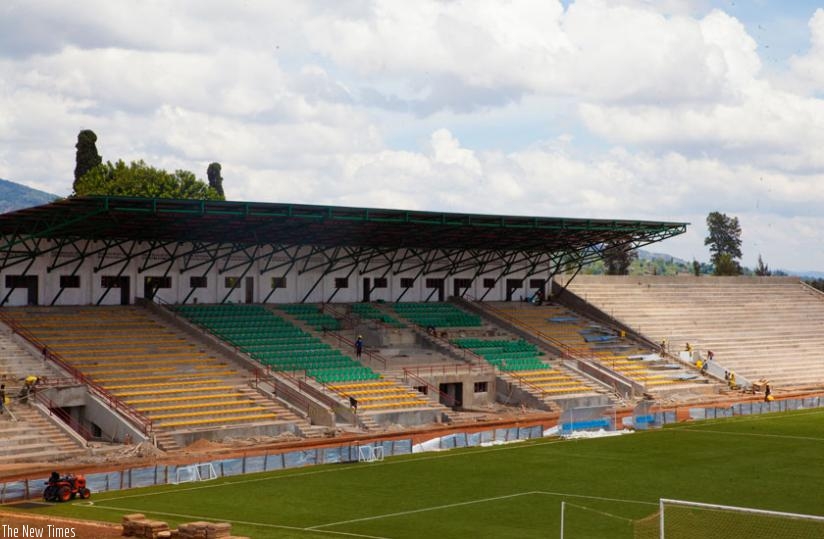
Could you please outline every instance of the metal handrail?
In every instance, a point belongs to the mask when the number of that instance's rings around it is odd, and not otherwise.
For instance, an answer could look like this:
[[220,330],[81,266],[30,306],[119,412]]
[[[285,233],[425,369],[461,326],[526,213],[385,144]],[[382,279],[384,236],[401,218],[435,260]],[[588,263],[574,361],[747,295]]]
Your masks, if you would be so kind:
[[20,325],[14,319],[4,312],[0,311],[0,319],[11,328],[13,332],[19,335],[32,345],[42,351],[44,359],[50,360],[72,376],[75,382],[85,385],[89,391],[105,401],[111,408],[120,413],[137,426],[144,434],[149,435],[153,429],[151,420],[121,400],[89,378],[81,371],[70,364],[59,354],[49,349],[46,343],[42,342],[28,330]]
[[40,392],[35,392],[34,395],[29,394],[29,397],[34,396],[35,400],[46,407],[50,416],[55,416],[77,433],[87,441],[94,439],[94,437],[90,431],[68,413],[59,407],[51,400],[40,394]]
[[[345,337],[340,333],[327,330],[327,333],[338,340],[339,346],[343,343],[353,348],[355,347],[355,342]],[[366,351],[366,355],[370,361],[376,360],[382,365],[384,369],[387,367],[387,359],[381,355],[375,352]]]

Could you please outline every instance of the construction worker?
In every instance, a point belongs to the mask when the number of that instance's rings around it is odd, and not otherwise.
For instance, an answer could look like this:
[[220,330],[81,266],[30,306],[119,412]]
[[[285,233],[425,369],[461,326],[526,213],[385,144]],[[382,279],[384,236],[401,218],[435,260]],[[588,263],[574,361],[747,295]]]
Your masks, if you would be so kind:
[[4,413],[5,409],[5,401],[6,397],[5,392],[5,384],[0,384],[0,414]]
[[355,342],[355,346],[356,358],[361,359],[363,348],[363,340],[361,335],[358,335],[357,339]]
[[28,404],[28,399],[30,395],[34,397],[36,385],[40,382],[40,377],[33,375],[28,375],[24,380],[24,384],[20,391],[19,396],[18,394],[19,399],[22,404]]

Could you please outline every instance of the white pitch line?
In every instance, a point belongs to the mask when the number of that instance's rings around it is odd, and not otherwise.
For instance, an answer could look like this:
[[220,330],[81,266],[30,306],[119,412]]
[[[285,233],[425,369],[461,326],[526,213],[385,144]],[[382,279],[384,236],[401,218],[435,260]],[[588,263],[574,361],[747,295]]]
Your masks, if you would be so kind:
[[721,434],[735,436],[760,437],[765,438],[773,438],[793,440],[824,442],[824,437],[797,436],[791,435],[740,432],[720,430],[711,429],[689,428],[683,428],[678,431],[696,433],[706,433]]
[[546,491],[536,491],[535,494],[549,495],[553,496],[573,498],[578,498],[603,501],[649,505],[659,505],[658,502],[651,502],[638,500],[614,498],[597,496],[566,493]]
[[494,501],[528,495],[537,494],[537,491],[530,491],[507,495],[473,500],[423,508],[373,516],[328,523],[309,527],[308,530],[314,530],[327,527],[388,518],[444,509]]
[[[141,494],[133,494],[122,496],[107,497],[104,501],[117,501],[126,499],[147,497],[217,488],[233,485],[239,485],[264,481],[268,481],[355,470],[361,470],[367,467],[397,465],[476,455],[494,452],[530,448],[567,442],[569,440],[552,438],[546,441],[529,444],[517,444],[480,449],[466,452],[446,453],[417,458],[410,458],[399,460],[394,460],[368,464],[354,463],[340,467],[332,467],[325,469],[263,477],[259,478],[230,481],[184,488],[170,488],[166,490]],[[261,472],[254,472],[267,474],[285,470],[278,469]]]
[[527,491],[523,492],[500,496],[472,500],[405,511],[397,512],[323,524],[309,527],[308,530],[314,530],[322,528],[359,522],[388,518],[457,507],[530,495],[546,495],[571,498],[576,498],[603,501],[640,504],[653,506],[657,506],[658,502],[651,502],[638,500],[614,498],[547,491]]
[[[363,538],[366,539],[390,539],[385,537],[360,534],[355,533],[326,530],[317,530],[309,528],[275,524],[220,518],[221,521],[237,524],[258,527],[281,529],[306,532],[310,531],[314,532]],[[96,508],[117,511],[130,511],[136,513],[140,512],[152,515],[156,515],[186,519],[194,519],[200,521],[216,519],[214,515],[209,516],[174,513],[150,510],[121,507],[107,506],[97,504],[95,505],[87,505],[83,507]]]

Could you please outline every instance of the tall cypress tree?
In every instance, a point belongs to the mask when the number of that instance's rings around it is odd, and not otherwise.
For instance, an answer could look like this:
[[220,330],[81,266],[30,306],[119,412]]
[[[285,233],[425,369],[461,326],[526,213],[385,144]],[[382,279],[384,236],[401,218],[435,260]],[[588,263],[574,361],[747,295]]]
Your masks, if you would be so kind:
[[207,167],[207,176],[209,184],[221,197],[221,199],[225,199],[224,191],[222,185],[223,179],[221,175],[221,167],[220,163],[214,162]]
[[73,192],[76,191],[77,183],[88,171],[102,163],[102,159],[98,152],[96,145],[97,136],[92,130],[83,130],[79,132],[76,147],[76,166],[74,172]]

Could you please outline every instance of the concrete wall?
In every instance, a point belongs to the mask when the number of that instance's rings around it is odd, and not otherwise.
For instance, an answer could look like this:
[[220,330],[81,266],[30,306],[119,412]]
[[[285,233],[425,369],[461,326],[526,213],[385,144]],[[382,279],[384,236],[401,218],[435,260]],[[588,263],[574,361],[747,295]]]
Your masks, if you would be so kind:
[[[435,387],[440,389],[440,384],[451,384],[462,383],[462,392],[460,396],[463,408],[471,408],[491,404],[495,402],[496,398],[496,378],[493,372],[479,374],[433,374],[419,375],[419,377],[425,380]],[[487,390],[475,393],[474,389],[476,383],[486,383]],[[410,380],[411,385],[419,385],[414,380]],[[434,399],[436,395],[429,395]]]

